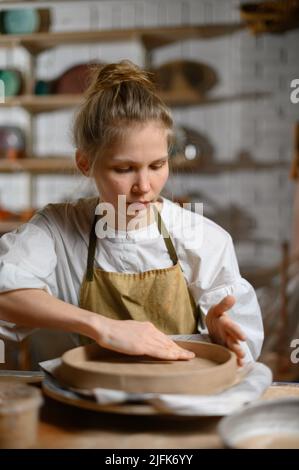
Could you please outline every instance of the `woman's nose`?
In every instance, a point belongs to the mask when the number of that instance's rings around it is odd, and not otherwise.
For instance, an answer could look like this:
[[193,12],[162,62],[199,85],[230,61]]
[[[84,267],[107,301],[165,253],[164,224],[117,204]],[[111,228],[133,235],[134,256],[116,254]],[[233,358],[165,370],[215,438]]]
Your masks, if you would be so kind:
[[132,188],[133,192],[138,192],[145,193],[149,191],[150,189],[150,182],[149,175],[146,173],[141,173],[139,174],[138,174],[136,179],[134,183]]

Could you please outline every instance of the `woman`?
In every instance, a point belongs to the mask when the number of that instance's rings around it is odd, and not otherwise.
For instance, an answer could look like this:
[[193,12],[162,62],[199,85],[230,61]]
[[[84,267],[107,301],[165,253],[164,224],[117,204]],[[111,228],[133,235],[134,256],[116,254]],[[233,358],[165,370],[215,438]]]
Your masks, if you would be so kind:
[[100,197],[79,200],[70,204],[52,204],[39,211],[31,220],[16,231],[3,236],[0,243],[0,312],[2,337],[22,338],[33,328],[48,328],[77,334],[77,338],[88,337],[104,347],[132,355],[144,354],[163,359],[191,359],[194,354],[179,347],[166,335],[196,333],[204,327],[203,320],[213,341],[225,345],[237,354],[239,365],[245,359],[256,359],[262,347],[263,331],[260,311],[253,288],[240,276],[231,237],[220,227],[198,214],[190,212],[159,196],[168,178],[168,150],[171,143],[173,122],[169,111],[158,97],[150,80],[144,72],[127,60],[95,70],[93,80],[75,120],[74,133],[77,166],[83,174],[94,179]]

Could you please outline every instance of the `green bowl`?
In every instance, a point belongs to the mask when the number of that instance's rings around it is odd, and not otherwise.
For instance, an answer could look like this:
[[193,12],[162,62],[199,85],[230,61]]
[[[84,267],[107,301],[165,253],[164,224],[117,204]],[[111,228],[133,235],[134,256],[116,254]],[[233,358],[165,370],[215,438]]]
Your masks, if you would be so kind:
[[0,69],[0,79],[4,84],[4,97],[15,96],[19,94],[21,90],[22,82],[21,74],[17,70],[5,69]]
[[36,32],[39,28],[40,24],[40,17],[38,13],[35,9],[15,9],[9,10],[2,12],[2,32],[6,34],[28,34]]
[[34,90],[34,94],[39,95],[48,95],[52,93],[52,81],[38,80],[37,80],[35,84]]

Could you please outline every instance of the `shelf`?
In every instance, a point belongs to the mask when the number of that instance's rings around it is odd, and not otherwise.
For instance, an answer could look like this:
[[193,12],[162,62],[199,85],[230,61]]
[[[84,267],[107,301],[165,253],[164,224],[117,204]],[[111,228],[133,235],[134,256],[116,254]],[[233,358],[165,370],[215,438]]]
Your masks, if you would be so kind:
[[199,165],[194,162],[196,161],[189,161],[183,160],[181,156],[176,163],[171,165],[171,169],[174,171],[181,171],[184,173],[198,173],[198,175],[205,175],[209,174],[214,175],[220,174],[224,172],[261,171],[265,171],[284,168],[289,168],[289,162],[264,162],[250,161],[246,162],[240,161],[224,161],[212,162],[208,164]]
[[50,48],[62,45],[79,44],[101,42],[120,42],[130,40],[139,40],[149,50],[179,41],[198,38],[207,39],[225,36],[246,28],[246,23],[223,23],[219,24],[199,25],[168,26],[123,29],[103,30],[76,31],[37,33],[22,35],[0,35],[0,47],[8,47],[21,46],[28,50],[30,53],[35,55]]
[[82,95],[47,95],[43,96],[31,95],[24,95],[8,98],[6,99],[5,103],[0,104],[0,108],[3,107],[7,108],[14,107],[21,107],[33,114],[37,113],[55,111],[68,108],[72,108],[78,106],[82,101]]
[[[66,174],[75,175],[79,173],[72,157],[50,157],[44,157],[26,158],[13,161],[2,159],[0,161],[0,173],[5,173],[28,172],[34,174]],[[171,164],[171,171],[181,171],[185,173],[192,172],[197,172],[200,174],[218,174],[224,172],[251,171],[258,170],[269,170],[277,168],[288,168],[289,162],[266,162],[244,161],[224,161],[212,162],[209,164],[201,165],[195,164],[195,162],[183,160],[183,157],[176,157],[177,161]]]
[[0,173],[5,173],[26,172],[38,174],[49,174],[53,173],[68,174],[77,174],[77,170],[73,158],[69,157],[38,157],[34,158],[26,158],[13,161],[1,159],[0,162]]
[[[5,99],[5,103],[1,103],[0,107],[8,108],[15,107],[21,107],[31,113],[34,114],[54,111],[71,108],[79,106],[83,101],[83,96],[70,94],[62,95],[22,95]],[[160,92],[159,95],[164,102],[169,106],[173,107],[196,106],[207,106],[215,104],[228,103],[244,100],[256,100],[269,97],[271,93],[260,91],[262,92],[250,92],[224,96],[201,96],[181,94],[168,93]]]
[[220,96],[215,95],[197,96],[199,97],[193,96],[188,97],[183,92],[180,96],[178,93],[174,94],[161,92],[159,95],[164,102],[169,106],[173,107],[196,106],[207,106],[216,104],[229,103],[245,100],[256,100],[270,97],[271,93],[264,91],[255,91],[253,92],[239,93],[232,95]]

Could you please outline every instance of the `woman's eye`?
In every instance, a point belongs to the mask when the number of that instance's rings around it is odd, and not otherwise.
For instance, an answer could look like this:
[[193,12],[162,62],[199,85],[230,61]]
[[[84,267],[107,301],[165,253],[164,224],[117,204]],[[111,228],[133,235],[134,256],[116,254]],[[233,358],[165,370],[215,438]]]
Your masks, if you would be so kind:
[[[132,167],[121,168],[117,167],[118,168],[113,168],[113,172],[114,171],[118,173],[127,173],[131,171],[133,171],[134,168]],[[149,167],[153,170],[158,170],[163,167],[166,163],[166,161],[164,161],[158,164],[152,165]]]
[[151,166],[151,167],[153,170],[157,170],[163,167],[166,163],[166,161],[161,162],[160,164]]
[[114,171],[118,173],[125,173],[131,171],[131,168],[129,167],[127,168],[114,168]]

